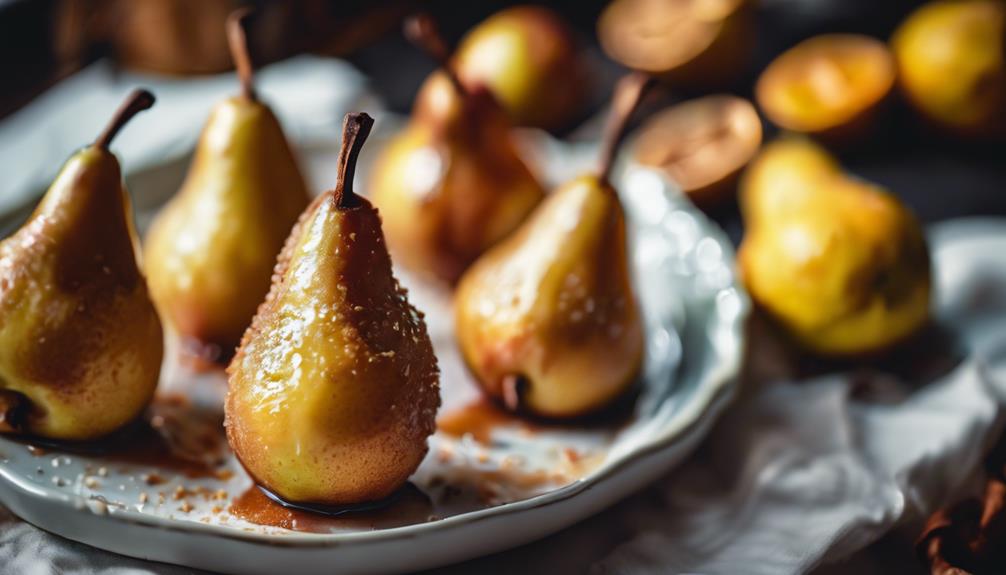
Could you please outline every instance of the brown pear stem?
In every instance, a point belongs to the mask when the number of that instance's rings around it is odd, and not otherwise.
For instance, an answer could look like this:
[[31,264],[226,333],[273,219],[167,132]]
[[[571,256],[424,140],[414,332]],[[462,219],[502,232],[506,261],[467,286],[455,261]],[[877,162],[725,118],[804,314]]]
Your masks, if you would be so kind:
[[641,101],[644,94],[652,83],[652,76],[639,72],[633,72],[621,78],[615,87],[612,99],[612,104],[602,138],[602,146],[599,161],[599,177],[604,181],[608,181],[618,146],[629,120]]
[[245,25],[253,10],[249,6],[235,10],[230,13],[226,22],[226,29],[229,48],[234,62],[241,86],[242,96],[253,101],[258,100],[254,87],[254,70],[249,51]]
[[96,140],[94,146],[107,151],[113,140],[124,125],[139,112],[151,108],[155,102],[155,98],[152,93],[144,89],[135,89],[127,98],[113,116],[110,122]]
[[353,191],[353,181],[358,157],[374,123],[373,118],[365,113],[348,113],[344,119],[342,140],[338,162],[337,183],[333,193],[335,205],[340,208],[350,208],[358,205],[358,198]]
[[441,66],[456,90],[461,94],[466,94],[467,90],[457,75],[450,62],[451,52],[439,30],[434,18],[429,13],[418,13],[407,18],[403,27],[403,33],[410,42],[424,50],[429,55]]

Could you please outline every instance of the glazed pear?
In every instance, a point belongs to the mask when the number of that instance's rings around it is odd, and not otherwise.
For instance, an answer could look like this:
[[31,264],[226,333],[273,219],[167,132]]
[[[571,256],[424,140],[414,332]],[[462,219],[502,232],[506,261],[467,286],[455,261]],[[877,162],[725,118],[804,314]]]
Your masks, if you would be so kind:
[[806,140],[785,140],[768,145],[742,181],[741,194],[747,231],[738,256],[743,279],[754,300],[806,348],[823,355],[840,356],[868,355],[881,351],[912,335],[928,318],[931,280],[927,246],[918,222],[906,207],[880,187],[849,177],[826,151]]
[[240,11],[229,20],[229,35],[242,86],[242,93],[217,105],[204,128],[192,165],[182,188],[156,219],[146,239],[145,254],[152,293],[162,315],[186,343],[185,349],[204,359],[224,362],[229,358],[269,288],[273,265],[291,228],[310,200],[302,177],[274,113],[255,96],[241,21],[247,12]]
[[487,85],[516,124],[552,129],[564,128],[581,112],[590,93],[585,64],[579,53],[577,42],[573,32],[559,14],[544,6],[521,5],[508,8],[493,15],[467,33],[457,49],[454,60],[458,75],[467,86]]
[[[396,256],[413,269],[453,284],[464,270],[483,252],[516,229],[543,197],[544,191],[517,154],[506,114],[486,88],[469,89],[463,86],[449,66],[430,76],[419,94],[411,122],[382,152],[375,166],[371,192],[375,203],[381,210],[389,244]],[[421,17],[410,20],[406,28],[410,38],[424,46],[444,63],[447,59],[447,52],[430,19]]]
[[107,435],[136,418],[152,398],[159,376],[163,350],[162,328],[137,262],[131,210],[116,157],[109,150],[109,144],[122,126],[136,113],[150,107],[155,100],[148,91],[134,91],[97,142],[71,156],[26,224],[0,244],[0,430],[64,440],[87,440]]
[[229,368],[229,390],[225,406],[228,441],[251,476],[264,487],[290,502],[342,505],[381,500],[402,486],[423,459],[439,405],[439,371],[423,317],[407,300],[406,293],[393,276],[378,214],[369,202],[353,193],[352,182],[356,158],[374,120],[365,114],[349,114],[345,122],[337,188],[320,196],[301,217],[280,257],[270,293],[257,314]]
[[510,409],[552,418],[574,417],[598,410],[623,393],[632,384],[640,368],[644,349],[643,326],[630,280],[624,213],[609,176],[615,145],[646,84],[645,76],[631,75],[617,89],[599,174],[581,175],[552,192],[518,231],[485,254],[462,276],[455,298],[457,339],[466,362],[487,395]]

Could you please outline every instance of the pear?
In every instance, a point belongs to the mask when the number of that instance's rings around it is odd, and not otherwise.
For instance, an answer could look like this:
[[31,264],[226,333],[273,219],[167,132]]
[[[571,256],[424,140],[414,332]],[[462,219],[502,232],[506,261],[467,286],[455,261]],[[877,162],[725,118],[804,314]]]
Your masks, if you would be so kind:
[[778,126],[786,130],[810,134],[834,141],[849,141],[870,131],[880,108],[893,90],[896,74],[894,57],[883,42],[867,36],[855,34],[824,34],[802,41],[773,60],[759,77],[755,90],[759,105],[769,119]]
[[740,207],[748,227],[772,217],[785,215],[800,208],[806,199],[842,175],[842,168],[836,159],[822,148],[801,137],[790,137],[777,140],[764,147],[748,167],[742,176],[740,184]]
[[761,120],[753,105],[745,99],[725,94],[718,94],[695,99],[672,106],[647,120],[636,139],[634,157],[640,164],[660,169],[696,204],[704,208],[714,207],[734,194],[738,177],[744,167],[756,154],[762,142],[762,129]]
[[597,38],[604,52],[611,58],[629,68],[654,74],[673,85],[697,89],[727,86],[742,77],[754,51],[757,28],[752,2],[748,0],[615,0],[607,4],[597,21]]
[[593,412],[610,403],[632,384],[640,368],[644,349],[643,326],[630,280],[624,213],[608,177],[618,140],[648,81],[644,75],[629,75],[616,90],[599,173],[579,176],[550,194],[518,231],[482,256],[462,277],[455,296],[455,327],[460,348],[467,363],[485,393],[509,409],[551,418],[569,418]]
[[1006,135],[1006,5],[1000,0],[939,0],[925,3],[915,10],[895,31],[891,43],[898,65],[899,81],[908,101],[929,121],[956,135],[999,138]]
[[427,453],[427,437],[434,431],[435,413],[440,404],[438,366],[422,315],[412,306],[394,277],[377,210],[365,199],[354,194],[352,183],[357,157],[374,121],[364,113],[346,116],[336,189],[321,195],[299,219],[278,261],[273,284],[229,368],[229,389],[225,405],[227,434],[231,446],[251,476],[261,485],[289,502],[342,505],[381,500],[403,485]]
[[135,114],[153,105],[154,98],[148,91],[134,91],[96,142],[71,156],[30,218],[18,231],[0,243],[0,430],[63,440],[87,440],[107,435],[135,419],[150,401],[158,381],[163,350],[162,328],[137,262],[131,208],[123,185],[119,163],[108,146],[121,127]]
[[273,265],[293,224],[311,200],[303,179],[273,111],[256,97],[242,23],[249,13],[244,10],[234,12],[228,22],[229,37],[242,88],[241,94],[220,103],[213,111],[203,131],[191,167],[182,188],[156,218],[146,238],[145,254],[152,293],[162,315],[186,343],[186,349],[201,358],[226,363],[269,289]]
[[422,45],[444,63],[442,70],[431,75],[420,91],[410,124],[387,145],[376,162],[371,190],[374,203],[381,209],[389,244],[404,264],[428,276],[453,284],[464,270],[483,252],[516,229],[543,197],[544,191],[519,156],[511,135],[511,126],[505,112],[486,87],[466,88],[447,64],[447,52],[430,18],[417,16],[407,23],[406,32],[414,42]]
[[564,128],[583,110],[589,92],[586,68],[573,32],[559,14],[544,6],[522,5],[508,8],[493,15],[466,34],[459,45],[454,58],[458,76],[468,86],[488,85],[516,124],[551,129]]
[[738,255],[742,277],[754,300],[806,349],[827,356],[859,356],[875,354],[893,346],[917,331],[928,320],[931,285],[929,256],[919,222],[898,199],[880,187],[848,176],[827,152],[807,140],[792,139],[771,143],[749,168],[740,188],[747,231]]

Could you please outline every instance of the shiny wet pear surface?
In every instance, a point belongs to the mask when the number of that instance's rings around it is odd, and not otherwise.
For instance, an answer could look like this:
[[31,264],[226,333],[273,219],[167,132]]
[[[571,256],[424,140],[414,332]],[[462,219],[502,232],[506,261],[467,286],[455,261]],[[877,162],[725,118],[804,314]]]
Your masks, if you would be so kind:
[[340,504],[380,500],[402,485],[424,457],[439,403],[439,371],[422,315],[411,306],[393,274],[376,210],[364,198],[351,208],[336,207],[331,194],[325,194],[310,207],[289,240],[278,265],[273,286],[229,368],[229,390],[226,406],[228,441],[250,474],[260,483],[289,501]]
[[454,283],[465,269],[483,252],[516,229],[540,201],[545,192],[518,155],[504,112],[485,91],[469,96],[460,96],[442,71],[429,77],[418,95],[412,121],[382,151],[373,169],[372,198],[381,211],[389,243],[395,256],[412,269]]
[[263,104],[238,95],[217,105],[204,129],[188,177],[176,197],[159,213],[146,239],[145,254],[152,292],[165,320],[183,336],[220,346],[226,355],[233,351],[268,290],[274,264],[295,221],[309,202],[309,194],[274,114]]
[[69,159],[26,225],[0,244],[0,391],[14,391],[28,400],[23,432],[56,439],[83,440],[107,435],[137,417],[151,399],[158,380],[163,347],[161,326],[135,258],[131,207],[122,185],[119,165],[112,153],[94,146],[82,150]]
[[858,355],[878,352],[907,338],[928,320],[931,285],[928,251],[921,227],[911,212],[886,190],[844,174],[828,153],[807,141],[794,140],[772,143],[751,167],[741,191],[748,230],[737,259],[744,279],[752,297],[806,347],[823,355]]
[[641,319],[629,279],[624,215],[613,188],[593,176],[583,176],[554,191],[519,231],[486,254],[462,278],[455,296],[457,337],[466,361],[489,396],[502,398],[504,379],[517,376],[526,381],[521,408],[549,417],[571,417],[597,410],[627,389],[640,368],[644,346]]

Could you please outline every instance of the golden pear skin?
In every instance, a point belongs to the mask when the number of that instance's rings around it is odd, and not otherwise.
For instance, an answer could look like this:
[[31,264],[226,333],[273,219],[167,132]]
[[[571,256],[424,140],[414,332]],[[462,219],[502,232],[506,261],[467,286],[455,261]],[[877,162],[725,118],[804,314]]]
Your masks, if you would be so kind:
[[590,92],[586,68],[574,33],[559,14],[544,6],[519,5],[497,12],[467,33],[460,43],[454,58],[458,75],[467,86],[487,85],[516,124],[551,129],[563,128],[580,113]]
[[[447,66],[431,75],[419,93],[411,122],[383,150],[375,165],[371,192],[375,204],[381,210],[389,245],[406,266],[452,284],[479,255],[515,230],[542,199],[544,191],[519,156],[511,135],[511,126],[505,113],[486,88],[464,88],[451,69]],[[433,43],[430,51],[446,61],[446,56],[430,20],[419,20],[412,35],[417,43]]]
[[356,158],[373,122],[367,114],[349,114],[346,120],[338,186],[315,200],[297,224],[278,261],[273,285],[229,368],[229,390],[225,406],[228,441],[251,476],[263,486],[290,502],[342,505],[381,500],[402,486],[426,455],[428,436],[434,432],[436,411],[439,406],[439,371],[423,317],[407,300],[406,293],[393,276],[378,213],[367,200],[352,193],[352,179]]
[[624,214],[617,195],[608,178],[612,157],[626,120],[638,102],[646,83],[644,75],[631,75],[618,88],[599,175],[582,175],[551,193],[519,230],[482,256],[462,277],[455,296],[455,322],[458,341],[466,362],[487,395],[503,403],[509,409],[552,418],[566,418],[589,414],[607,405],[631,387],[641,367],[644,349],[644,332],[630,277]]
[[109,434],[135,419],[149,403],[158,382],[163,350],[162,328],[137,262],[130,204],[124,188],[119,164],[107,145],[129,118],[154,103],[151,93],[139,90],[133,93],[99,141],[71,156],[30,218],[18,231],[0,243],[0,430],[62,440],[89,440]]
[[803,205],[805,199],[812,196],[828,182],[833,181],[842,175],[842,168],[836,159],[823,148],[812,144],[803,138],[794,137],[777,140],[765,146],[741,177],[739,201],[746,224],[750,227],[761,221],[797,210]]
[[891,43],[899,69],[899,82],[908,101],[930,121],[959,135],[1000,138],[1006,134],[1006,19],[1006,4],[1000,0],[936,0],[923,4],[910,14],[894,33]]
[[241,13],[230,20],[232,44],[242,79],[243,93],[217,104],[203,130],[190,171],[180,191],[159,214],[146,237],[145,254],[153,297],[166,320],[184,338],[207,345],[210,358],[227,361],[268,291],[274,264],[293,225],[310,201],[307,189],[275,114],[254,95],[240,24]]
[[895,345],[915,332],[928,320],[931,285],[928,251],[919,223],[907,208],[881,187],[846,176],[825,151],[806,140],[791,140],[770,144],[752,166],[740,192],[745,198],[745,217],[748,229],[738,256],[742,277],[754,300],[772,315],[802,345],[819,354],[833,356],[854,356],[875,353]]

